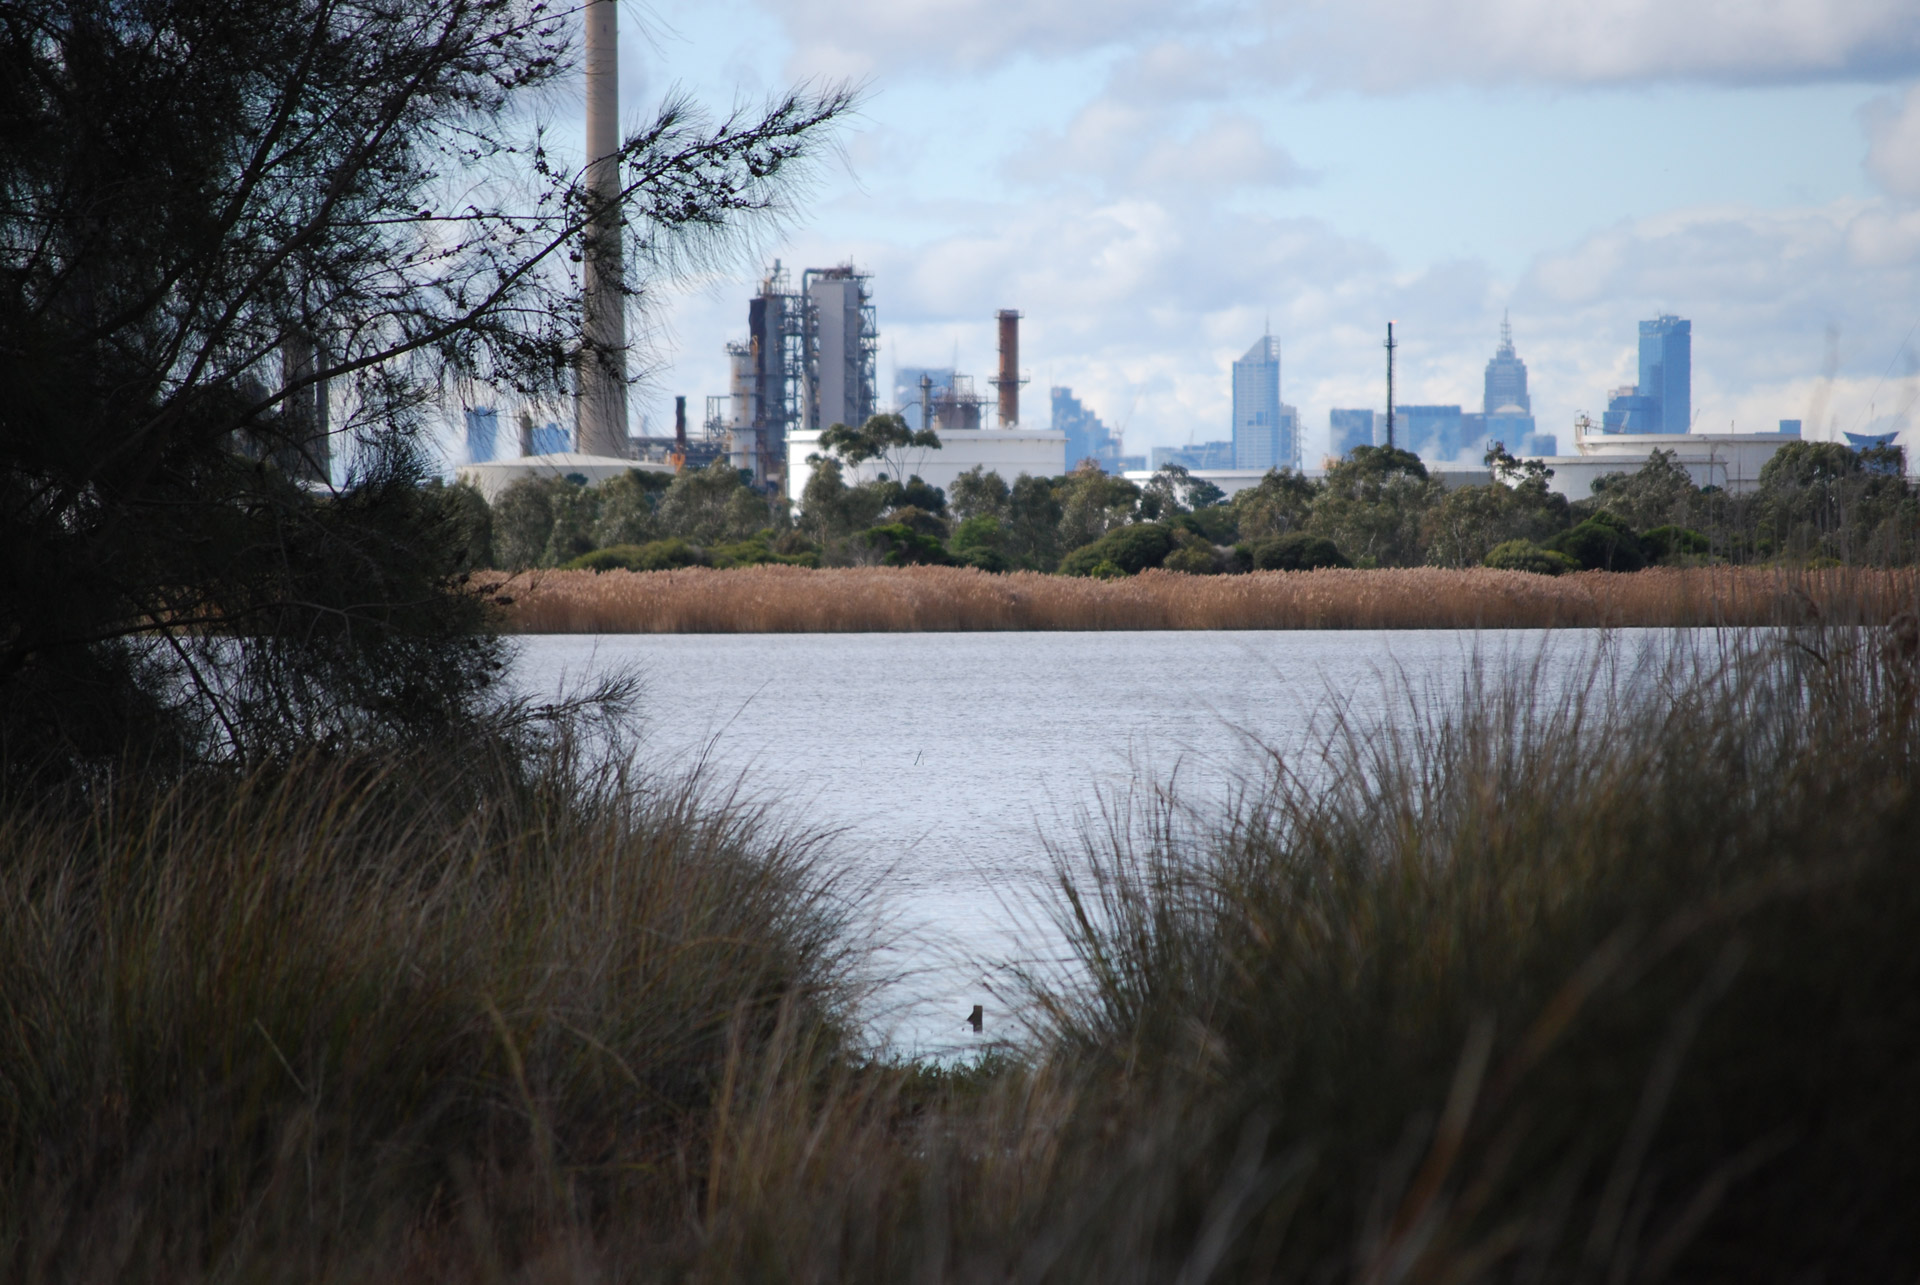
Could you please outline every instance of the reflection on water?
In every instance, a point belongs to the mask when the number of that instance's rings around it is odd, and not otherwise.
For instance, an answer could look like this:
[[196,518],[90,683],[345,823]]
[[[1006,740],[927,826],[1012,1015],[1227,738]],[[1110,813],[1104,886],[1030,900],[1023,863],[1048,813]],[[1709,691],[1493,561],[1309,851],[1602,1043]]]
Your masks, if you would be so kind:
[[[607,667],[633,667],[646,680],[644,756],[653,768],[678,772],[707,754],[709,780],[741,783],[800,827],[833,831],[835,859],[878,891],[875,966],[898,978],[881,989],[871,1020],[874,1034],[909,1052],[945,1052],[1013,1031],[995,968],[1010,962],[1043,963],[1061,953],[1041,906],[1050,886],[1049,840],[1070,850],[1104,807],[1140,785],[1176,776],[1185,797],[1212,798],[1263,771],[1265,746],[1285,753],[1301,746],[1316,716],[1337,700],[1364,726],[1399,708],[1405,689],[1455,691],[1478,658],[1493,668],[1536,663],[1550,683],[1591,672],[1595,649],[1643,643],[1646,637],[1517,632],[1220,632],[538,636],[525,639],[516,673],[525,690],[543,695],[582,685]],[[976,1038],[964,1023],[974,1003],[986,1005],[986,1034]]]

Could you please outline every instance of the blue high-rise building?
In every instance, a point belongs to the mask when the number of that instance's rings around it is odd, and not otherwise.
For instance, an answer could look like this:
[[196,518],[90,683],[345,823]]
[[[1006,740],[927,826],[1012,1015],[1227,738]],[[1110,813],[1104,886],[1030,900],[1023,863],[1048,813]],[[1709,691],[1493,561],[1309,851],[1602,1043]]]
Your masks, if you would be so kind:
[[1526,365],[1517,355],[1508,318],[1503,316],[1500,344],[1485,370],[1483,398],[1483,413],[1491,419],[1497,416],[1503,419],[1525,416],[1531,425],[1531,408]]
[[1083,404],[1068,387],[1056,386],[1050,389],[1051,407],[1051,427],[1067,435],[1065,465],[1070,472],[1084,459],[1092,459],[1106,472],[1116,474],[1124,468],[1119,441],[1098,416]]
[[1232,436],[1236,469],[1298,468],[1300,463],[1300,438],[1297,412],[1280,400],[1281,346],[1271,335],[1263,335],[1232,368]]
[[465,421],[467,457],[469,463],[485,463],[495,460],[498,447],[498,415],[496,409],[488,407],[476,407],[465,410]]
[[1357,447],[1377,445],[1376,412],[1370,409],[1334,408],[1330,410],[1330,454],[1336,457],[1344,457]]
[[1638,384],[1616,389],[1610,394],[1602,423],[1603,433],[1688,433],[1691,425],[1691,322],[1665,313],[1653,319],[1639,323]]
[[1656,405],[1653,432],[1688,433],[1691,425],[1691,322],[1663,313],[1653,320],[1639,322],[1639,391]]

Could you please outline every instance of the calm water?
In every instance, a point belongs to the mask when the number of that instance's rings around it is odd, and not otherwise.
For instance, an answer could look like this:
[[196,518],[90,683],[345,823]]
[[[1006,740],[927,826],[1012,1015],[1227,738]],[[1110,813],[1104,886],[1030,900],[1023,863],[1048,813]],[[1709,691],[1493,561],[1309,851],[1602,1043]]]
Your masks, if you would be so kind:
[[986,1006],[989,1034],[1010,1035],[1005,964],[1045,961],[1061,954],[1041,907],[1050,887],[1049,841],[1067,848],[1131,789],[1175,775],[1188,797],[1216,796],[1261,772],[1267,747],[1297,749],[1331,701],[1340,701],[1364,723],[1398,710],[1405,685],[1455,690],[1473,663],[1532,664],[1545,648],[1547,675],[1588,674],[1597,649],[1637,642],[1578,633],[1226,632],[539,636],[524,639],[517,672],[526,691],[552,695],[616,666],[636,669],[646,680],[644,759],[661,770],[685,770],[705,753],[709,781],[738,782],[801,826],[834,831],[834,858],[874,889],[875,967],[899,979],[882,988],[871,1017],[874,1035],[908,1051],[937,1053],[969,1045],[961,1021],[975,1002]]

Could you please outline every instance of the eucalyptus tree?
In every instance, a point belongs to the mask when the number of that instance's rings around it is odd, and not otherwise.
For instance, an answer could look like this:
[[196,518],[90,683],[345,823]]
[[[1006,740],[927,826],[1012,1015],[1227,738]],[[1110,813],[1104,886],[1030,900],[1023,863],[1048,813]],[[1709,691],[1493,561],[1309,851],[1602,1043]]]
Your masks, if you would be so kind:
[[[269,754],[302,740],[430,733],[487,707],[501,653],[460,579],[463,542],[441,491],[424,487],[418,440],[432,406],[466,380],[558,399],[579,364],[582,233],[609,218],[621,223],[630,295],[729,250],[744,225],[779,212],[850,101],[840,89],[802,90],[718,120],[675,98],[621,145],[617,211],[589,192],[543,125],[573,73],[578,12],[537,0],[0,0],[0,755],[56,772],[132,750],[192,757]],[[331,458],[340,442],[355,443],[352,461]]]

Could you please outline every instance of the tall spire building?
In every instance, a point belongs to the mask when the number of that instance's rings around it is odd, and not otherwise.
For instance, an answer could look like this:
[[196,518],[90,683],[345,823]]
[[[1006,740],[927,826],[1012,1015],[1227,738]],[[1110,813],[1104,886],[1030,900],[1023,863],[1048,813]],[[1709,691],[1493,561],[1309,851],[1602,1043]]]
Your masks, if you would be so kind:
[[1518,357],[1514,346],[1509,318],[1503,313],[1500,345],[1485,370],[1483,410],[1487,416],[1518,414],[1531,415],[1527,367]]
[[1243,469],[1300,468],[1300,447],[1297,411],[1280,400],[1280,343],[1269,334],[1264,335],[1232,366],[1233,448],[1235,468]]
[[1498,441],[1515,455],[1551,455],[1556,453],[1557,441],[1552,435],[1539,434],[1531,408],[1527,365],[1518,356],[1513,340],[1509,316],[1503,314],[1499,346],[1485,368],[1482,421],[1478,426],[1480,438],[1487,444]]

